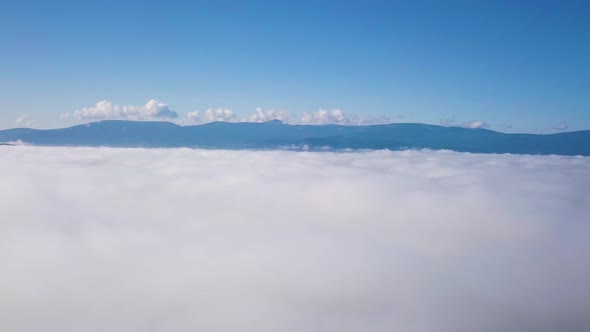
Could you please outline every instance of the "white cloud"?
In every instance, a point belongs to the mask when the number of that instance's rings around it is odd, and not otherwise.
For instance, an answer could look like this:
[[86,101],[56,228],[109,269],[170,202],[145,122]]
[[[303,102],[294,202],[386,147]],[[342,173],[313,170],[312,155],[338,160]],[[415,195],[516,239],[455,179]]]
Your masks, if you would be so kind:
[[213,122],[217,121],[228,122],[233,122],[237,120],[232,110],[225,108],[220,108],[214,109],[210,108],[205,111],[194,111],[188,113],[188,118],[194,122],[203,123]]
[[590,306],[590,266],[586,259],[590,246],[590,157],[486,155],[423,151],[347,153],[273,152],[78,148],[0,147],[0,212],[0,322],[6,331],[339,331],[404,332],[529,331],[588,331],[590,326],[587,310]]
[[17,125],[25,127],[31,127],[32,125],[32,121],[31,116],[27,113],[18,117],[15,122],[16,124]]
[[286,123],[292,119],[292,115],[288,111],[282,110],[262,110],[262,108],[257,108],[254,114],[251,115],[244,119],[245,122],[265,122],[273,120],[279,120]]
[[329,110],[319,109],[318,111],[309,113],[303,113],[300,118],[298,123],[302,124],[323,125],[331,124],[344,125],[366,125],[392,123],[389,117],[385,115],[368,115],[363,117],[355,114],[349,115],[345,114],[342,110],[336,109]]
[[[321,109],[315,112],[307,112],[300,114],[290,112],[286,110],[281,110],[257,108],[253,114],[239,119],[231,109],[225,108],[210,108],[204,111],[194,111],[187,113],[188,120],[198,123],[205,123],[217,121],[230,122],[265,122],[273,120],[279,120],[285,123],[294,124],[301,124],[324,125],[328,124],[349,125],[362,125],[391,123],[389,116],[383,115],[369,115],[361,116],[353,114],[349,115],[338,109],[327,110]],[[126,106],[118,105],[106,100],[98,102],[95,107],[85,108],[69,113],[61,114],[60,118],[67,120],[74,119],[84,121],[93,121],[109,119],[136,120],[170,120],[178,117],[177,112],[173,111],[165,104],[152,99],[143,106],[130,105]],[[174,121],[178,124],[184,123],[181,121]]]
[[166,104],[151,98],[144,106],[128,105],[118,105],[106,100],[100,101],[93,107],[80,109],[70,113],[62,114],[60,117],[64,119],[74,118],[81,121],[92,120],[119,119],[124,120],[143,120],[166,119],[174,119],[178,117],[177,113],[169,108]]
[[14,145],[19,146],[31,145],[23,142],[23,141],[19,139],[20,140],[6,142],[10,145]]
[[487,123],[483,121],[479,120],[474,120],[476,121],[468,122],[463,124],[462,127],[467,128],[473,129],[484,128],[490,128],[491,126]]
[[316,125],[326,125],[330,124],[347,125],[365,125],[391,123],[390,117],[385,115],[368,115],[362,116],[354,115],[348,116],[342,111],[338,109],[327,110],[321,109],[315,112],[306,112],[300,115],[284,110],[264,110],[259,107],[255,113],[243,119],[244,122],[264,122],[272,120],[279,120],[285,123],[293,124]]
[[339,109],[327,110],[321,109],[315,112],[307,112],[300,114],[294,113],[284,110],[264,110],[261,108],[257,108],[255,113],[243,119],[244,122],[264,122],[274,120],[279,120],[285,123],[294,124],[317,125],[337,124],[340,125],[364,125],[390,123],[390,118],[385,115],[367,115],[363,117],[354,114],[349,116]]
[[304,113],[301,118],[301,123],[306,124],[318,124],[322,125],[327,124],[336,124],[345,125],[350,123],[349,119],[345,117],[343,112],[339,109],[327,110],[321,109],[317,111],[310,113]]

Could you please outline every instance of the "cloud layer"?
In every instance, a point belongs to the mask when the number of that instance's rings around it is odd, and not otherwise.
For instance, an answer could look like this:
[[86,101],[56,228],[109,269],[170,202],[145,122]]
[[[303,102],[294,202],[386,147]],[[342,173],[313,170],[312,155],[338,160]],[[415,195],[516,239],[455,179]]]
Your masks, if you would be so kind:
[[425,332],[436,331],[590,331],[590,264],[586,258],[590,248],[590,157],[484,155],[426,151],[338,153],[115,149],[97,148],[44,148],[24,147],[0,147],[0,220],[0,320],[7,331],[385,331]]
[[83,121],[89,121],[110,119],[133,120],[172,119],[178,118],[178,113],[170,109],[166,104],[151,98],[146,104],[141,106],[131,105],[118,105],[106,100],[97,102],[94,107],[80,109],[70,113],[63,114],[61,118],[74,118]]

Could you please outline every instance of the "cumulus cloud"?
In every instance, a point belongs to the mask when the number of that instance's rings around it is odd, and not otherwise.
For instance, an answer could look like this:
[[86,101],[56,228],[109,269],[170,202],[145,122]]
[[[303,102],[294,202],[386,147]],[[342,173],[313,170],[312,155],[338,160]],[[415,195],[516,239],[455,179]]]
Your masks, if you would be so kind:
[[60,117],[64,119],[68,119],[72,118],[83,121],[90,120],[103,120],[110,119],[135,120],[174,119],[178,117],[177,113],[169,108],[167,104],[151,99],[146,104],[141,106],[131,105],[119,105],[105,100],[97,102],[94,107],[84,108],[70,113],[62,114]]
[[537,331],[590,331],[590,266],[586,259],[590,246],[590,157],[486,155],[426,151],[326,153],[274,151],[147,150],[141,149],[2,147],[0,169],[0,264],[0,321],[6,331],[339,331],[406,332]]
[[32,120],[31,116],[27,113],[18,117],[15,122],[17,126],[30,127],[32,126]]
[[302,114],[299,120],[299,124],[324,125],[330,124],[345,125],[364,125],[377,124],[390,123],[391,121],[389,117],[385,115],[373,116],[375,115],[368,115],[364,117],[355,114],[351,115],[345,114],[342,110],[338,109],[327,110],[323,109],[319,109],[318,111],[312,112],[307,112]]
[[[217,121],[230,122],[265,122],[273,120],[279,120],[286,123],[320,125],[332,124],[345,125],[365,125],[391,123],[390,117],[386,115],[370,115],[360,116],[355,114],[349,115],[338,109],[327,110],[321,109],[315,112],[293,113],[286,110],[281,110],[257,108],[253,114],[240,118],[230,108],[210,108],[204,111],[194,111],[187,113],[188,120],[198,123],[205,123]],[[94,107],[85,108],[69,113],[60,114],[60,118],[66,120],[95,121],[109,119],[134,120],[170,120],[178,118],[178,113],[170,109],[167,105],[156,100],[152,99],[142,106],[129,105],[125,106],[116,104],[106,100],[98,102]],[[183,120],[177,120],[176,123],[183,124]]]
[[220,108],[214,109],[210,108],[205,111],[194,111],[188,113],[188,118],[194,122],[203,123],[213,122],[217,121],[226,122],[232,122],[236,121],[236,117],[233,111],[229,109],[225,108]]
[[[337,109],[329,110],[321,109],[315,112],[308,112],[300,114],[290,112],[286,110],[279,110],[271,109],[265,110],[259,107],[254,113],[241,119],[241,122],[265,122],[273,120],[279,120],[285,123],[293,124],[324,125],[330,124],[347,125],[364,125],[390,123],[390,118],[385,115],[367,115],[363,117],[356,115],[347,115],[342,111]],[[201,123],[216,121],[234,121],[238,120],[231,109],[210,109],[205,112],[196,111],[188,114],[188,117],[192,120]]]
[[467,128],[473,129],[484,128],[490,128],[491,126],[487,123],[483,121],[479,120],[474,120],[476,121],[468,122],[463,124],[462,127]]
[[292,116],[289,111],[283,110],[264,110],[261,108],[257,108],[254,114],[251,115],[244,119],[245,122],[264,122],[274,120],[279,120],[286,123],[291,121]]
[[348,119],[344,115],[342,111],[338,109],[328,110],[321,109],[317,111],[310,113],[304,113],[301,118],[301,122],[304,124],[348,124]]

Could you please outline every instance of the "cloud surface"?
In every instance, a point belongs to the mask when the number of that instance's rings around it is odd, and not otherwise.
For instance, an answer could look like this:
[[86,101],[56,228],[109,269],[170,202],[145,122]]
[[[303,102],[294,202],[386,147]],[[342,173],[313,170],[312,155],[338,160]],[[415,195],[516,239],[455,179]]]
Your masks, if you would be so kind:
[[479,155],[441,151],[363,152],[339,153],[119,149],[95,148],[46,148],[24,147],[0,147],[0,265],[0,322],[7,331],[391,331],[419,332],[434,331],[590,331],[590,265],[587,258],[590,247],[590,157]]

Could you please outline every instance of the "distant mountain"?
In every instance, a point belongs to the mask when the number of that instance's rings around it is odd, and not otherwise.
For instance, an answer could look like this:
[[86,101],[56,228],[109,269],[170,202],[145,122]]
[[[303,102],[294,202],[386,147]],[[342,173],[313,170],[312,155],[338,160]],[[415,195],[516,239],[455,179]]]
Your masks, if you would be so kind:
[[486,153],[546,154],[590,156],[590,130],[545,135],[531,134],[507,134],[484,129],[472,129],[408,123],[362,126],[350,126],[328,125],[321,126],[303,125],[288,125],[276,120],[263,123],[234,123],[216,122],[194,126],[181,126],[165,122],[145,122],[108,120],[61,129],[41,130],[19,128],[0,131],[0,142],[8,142],[21,141],[27,144],[47,146],[93,146],[167,148],[178,147],[221,149],[270,149],[285,148],[318,150],[331,149],[389,149],[394,150],[419,148],[446,149],[465,152]]

